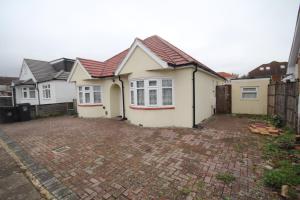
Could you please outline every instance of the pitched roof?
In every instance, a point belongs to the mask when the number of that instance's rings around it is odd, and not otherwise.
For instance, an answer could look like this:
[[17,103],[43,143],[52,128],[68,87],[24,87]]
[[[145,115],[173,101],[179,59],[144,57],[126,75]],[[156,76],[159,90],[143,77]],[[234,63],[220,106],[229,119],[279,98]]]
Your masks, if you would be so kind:
[[[68,76],[69,76],[69,72],[65,71],[65,68],[67,68],[63,65],[66,65],[64,61],[61,62],[63,63],[59,63],[51,64],[51,62],[44,61],[38,60],[28,59],[24,59],[24,60],[35,78],[38,81],[36,82],[41,82],[55,79],[60,80],[67,80]],[[62,65],[59,67],[57,67],[58,64]],[[68,62],[70,62],[70,59],[68,59]],[[67,64],[70,65],[70,63]]]
[[[273,76],[282,76],[286,74],[287,68],[287,62],[282,62],[272,61],[272,62],[265,64],[263,64],[258,67],[257,67],[248,73],[248,77],[253,78],[267,78]],[[283,66],[285,67],[282,67]]]
[[225,72],[218,72],[219,75],[227,79],[233,78],[237,78],[238,75],[236,74],[232,74]]
[[13,80],[17,80],[19,78],[15,77],[0,77],[0,85],[11,85],[11,84]]
[[[173,67],[177,67],[190,64],[196,64],[202,69],[220,77],[223,78],[223,77],[203,64],[198,61],[179,49],[160,37],[156,35],[154,35],[143,40],[137,39],[148,48],[155,54],[169,65]],[[91,76],[96,77],[102,77],[113,76],[118,66],[122,61],[128,53],[129,49],[127,49],[107,60],[103,62],[84,59],[79,60],[86,69],[90,74]],[[82,63],[81,60],[85,60]]]

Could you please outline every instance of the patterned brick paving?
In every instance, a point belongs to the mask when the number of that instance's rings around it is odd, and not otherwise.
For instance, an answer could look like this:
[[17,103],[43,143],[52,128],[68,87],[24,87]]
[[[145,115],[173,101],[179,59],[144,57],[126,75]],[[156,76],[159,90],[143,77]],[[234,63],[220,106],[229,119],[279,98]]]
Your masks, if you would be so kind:
[[[213,123],[222,125],[222,121],[231,121],[236,128],[232,130],[220,127],[215,128],[208,125],[203,129],[165,128],[143,128],[134,126],[122,121],[107,119],[83,119],[68,117],[56,117],[0,126],[6,134],[16,141],[38,162],[45,166],[54,176],[76,193],[83,199],[199,199],[222,199],[226,197],[233,199],[277,199],[275,195],[262,187],[259,180],[262,162],[260,149],[262,141],[262,137],[249,133],[246,128],[248,120],[229,117],[225,119],[215,119]],[[234,182],[227,185],[216,179],[216,174],[222,172],[230,172],[237,178]]]

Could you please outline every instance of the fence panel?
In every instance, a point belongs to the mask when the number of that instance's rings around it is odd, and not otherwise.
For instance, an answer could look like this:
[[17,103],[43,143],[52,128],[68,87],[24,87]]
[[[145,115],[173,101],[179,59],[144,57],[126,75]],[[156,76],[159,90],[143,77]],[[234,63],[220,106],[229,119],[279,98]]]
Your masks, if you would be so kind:
[[299,82],[297,81],[295,82],[273,82],[268,85],[268,115],[270,116],[277,115],[284,121],[285,125],[286,125],[295,130],[297,130],[298,124],[298,104],[299,86]]

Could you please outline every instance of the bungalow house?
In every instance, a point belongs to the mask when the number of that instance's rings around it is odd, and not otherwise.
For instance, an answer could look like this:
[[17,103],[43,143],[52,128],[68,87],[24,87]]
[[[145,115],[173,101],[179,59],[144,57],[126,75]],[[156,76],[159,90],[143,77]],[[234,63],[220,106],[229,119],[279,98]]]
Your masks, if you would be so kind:
[[[65,58],[61,58],[50,62],[30,59],[24,59],[23,62],[18,80],[13,81],[14,94],[15,104],[19,104],[28,103],[32,105],[37,106],[41,110],[47,108],[46,110],[49,112],[53,111],[59,111],[59,109],[64,109],[66,104],[72,102],[76,97],[76,91],[75,84],[67,82],[69,75],[74,63],[74,60]],[[36,114],[41,116],[41,112]]]
[[106,117],[111,118],[120,116],[124,119],[128,119],[131,123],[142,126],[153,127],[171,126],[186,127],[196,127],[197,124],[214,114],[216,101],[215,94],[216,85],[223,83],[225,79],[217,73],[160,37],[155,35],[147,38],[143,40],[136,38],[129,49],[125,50],[103,62],[87,59],[77,58],[68,80],[76,84],[77,92],[77,111],[80,117]]

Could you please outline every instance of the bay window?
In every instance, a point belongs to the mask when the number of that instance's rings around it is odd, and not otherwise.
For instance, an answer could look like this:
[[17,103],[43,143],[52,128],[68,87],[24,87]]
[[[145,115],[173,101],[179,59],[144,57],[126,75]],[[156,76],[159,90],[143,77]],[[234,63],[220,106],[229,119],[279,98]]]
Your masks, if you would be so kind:
[[101,86],[79,86],[78,89],[78,94],[79,104],[101,104],[102,102],[102,93]]
[[136,80],[132,80],[130,83],[130,102],[132,106],[145,107],[157,107],[172,106],[174,105],[173,94],[173,81],[172,79],[168,79],[162,78],[164,79],[154,79]]

